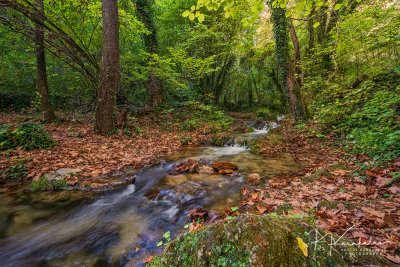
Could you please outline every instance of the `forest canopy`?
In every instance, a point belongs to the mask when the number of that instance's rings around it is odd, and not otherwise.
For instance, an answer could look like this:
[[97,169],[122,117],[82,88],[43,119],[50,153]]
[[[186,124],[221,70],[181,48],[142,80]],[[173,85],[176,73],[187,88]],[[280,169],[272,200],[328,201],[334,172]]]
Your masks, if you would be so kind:
[[[113,48],[118,58],[117,76],[110,94],[114,96],[108,114],[124,109],[133,111],[160,106],[175,108],[191,101],[196,101],[228,111],[241,110],[264,114],[290,112],[298,123],[313,118],[324,128],[346,137],[357,146],[378,155],[394,147],[397,154],[399,146],[398,114],[399,110],[400,32],[399,6],[393,1],[341,0],[337,1],[307,0],[244,1],[224,0],[172,1],[164,0],[119,0],[118,5],[118,46]],[[93,0],[42,1],[43,9],[34,0],[1,0],[1,45],[0,91],[1,110],[16,109],[96,110],[101,89],[105,47],[103,18],[101,1]],[[41,80],[37,75],[36,56],[41,49],[46,53],[48,98],[40,89]],[[43,39],[38,51],[37,32],[38,26],[42,27]]]

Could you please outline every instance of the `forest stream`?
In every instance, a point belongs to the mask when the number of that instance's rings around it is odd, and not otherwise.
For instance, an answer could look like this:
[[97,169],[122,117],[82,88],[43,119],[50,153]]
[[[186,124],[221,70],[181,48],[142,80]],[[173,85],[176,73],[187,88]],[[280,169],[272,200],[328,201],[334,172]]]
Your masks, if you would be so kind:
[[[165,156],[160,164],[145,168],[135,173],[135,183],[109,192],[69,191],[31,192],[21,189],[0,188],[0,259],[0,266],[140,266],[151,256],[161,254],[163,247],[156,246],[168,230],[173,238],[185,231],[184,227],[189,221],[188,214],[191,209],[204,208],[211,214],[222,210],[240,197],[240,191],[248,174],[257,173],[265,177],[269,177],[299,169],[300,165],[292,158],[284,155],[270,158],[252,153],[248,147],[252,141],[267,134],[273,128],[280,126],[275,123],[265,123],[261,125],[253,125],[255,132],[239,135],[226,139],[222,147],[188,147],[183,151]],[[184,161],[190,158],[201,159],[206,161],[227,160],[236,163],[239,168],[238,176],[214,175],[202,173],[171,175],[170,171],[173,165]]]

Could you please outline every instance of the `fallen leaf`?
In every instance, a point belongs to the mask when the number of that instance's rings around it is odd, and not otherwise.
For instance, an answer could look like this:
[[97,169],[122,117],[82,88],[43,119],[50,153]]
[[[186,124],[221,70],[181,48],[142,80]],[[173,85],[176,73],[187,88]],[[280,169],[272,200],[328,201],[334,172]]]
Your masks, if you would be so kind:
[[263,206],[259,206],[257,205],[256,207],[258,211],[258,214],[262,214],[266,212],[265,211],[267,210],[267,207]]
[[242,195],[246,195],[250,193],[248,192],[250,192],[248,188],[243,188],[241,191]]
[[375,216],[383,219],[385,214],[376,210],[372,208],[366,207],[361,207],[361,209],[365,212],[369,213]]
[[155,257],[151,256],[143,263],[146,264],[153,260],[154,258]]
[[301,250],[306,257],[308,256],[308,245],[304,243],[305,242],[301,239],[303,238],[297,237],[298,245]]

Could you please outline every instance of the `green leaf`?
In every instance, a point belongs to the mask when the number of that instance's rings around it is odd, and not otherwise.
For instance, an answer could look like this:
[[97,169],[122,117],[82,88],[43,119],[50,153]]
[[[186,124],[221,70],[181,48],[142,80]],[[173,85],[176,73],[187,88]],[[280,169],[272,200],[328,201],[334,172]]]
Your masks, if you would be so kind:
[[169,238],[170,236],[170,231],[168,231],[164,233],[163,237],[165,238]]
[[231,209],[233,212],[238,210],[238,207],[231,207]]
[[315,28],[319,27],[320,23],[321,22],[317,22],[313,24],[313,28]]
[[163,242],[161,240],[157,245],[157,247],[164,245],[163,244]]
[[194,5],[191,7],[191,11],[195,11],[196,7]]
[[339,10],[342,6],[342,4],[336,4],[334,9],[337,10]]
[[195,17],[194,13],[190,13],[189,16],[189,18],[192,22],[195,18]]
[[225,14],[225,18],[229,18],[231,15],[232,14],[228,11],[226,11]]

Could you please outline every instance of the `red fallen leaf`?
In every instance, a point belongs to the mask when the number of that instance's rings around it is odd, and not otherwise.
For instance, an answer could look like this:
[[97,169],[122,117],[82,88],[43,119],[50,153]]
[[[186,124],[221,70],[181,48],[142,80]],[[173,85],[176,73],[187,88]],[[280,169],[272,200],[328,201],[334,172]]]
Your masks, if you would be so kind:
[[202,208],[196,208],[198,209],[193,209],[189,211],[188,216],[193,221],[197,221],[199,220],[206,221],[210,218],[209,217],[208,211]]
[[287,182],[286,181],[280,182],[278,182],[274,180],[269,180],[268,183],[273,187],[283,187],[287,185]]
[[258,214],[262,214],[266,212],[265,211],[267,210],[267,207],[263,206],[259,206],[257,205],[256,207],[258,211]]
[[368,176],[375,177],[376,177],[376,178],[380,176],[380,174],[372,172],[373,171],[369,170],[365,172]]
[[348,171],[341,169],[336,169],[338,170],[330,171],[330,173],[336,176],[345,175],[349,172]]
[[395,255],[383,254],[384,257],[393,262],[399,264],[400,262],[400,256]]
[[76,177],[72,178],[67,179],[67,184],[73,186],[77,184],[75,183],[77,183],[79,179]]
[[250,192],[248,188],[243,188],[241,191],[242,195],[246,195]]
[[253,192],[251,196],[254,201],[255,199],[255,202],[258,198],[258,192]]
[[363,232],[359,231],[355,231],[351,233],[354,238],[363,238],[368,240],[370,237],[366,234]]
[[361,209],[365,212],[369,213],[375,216],[383,219],[385,214],[376,210],[372,208],[366,207],[361,207]]
[[392,178],[386,178],[378,177],[376,181],[376,185],[380,188],[382,188],[391,184],[393,180]]
[[146,264],[153,260],[154,258],[155,257],[151,256],[143,263]]
[[255,204],[251,199],[247,201],[247,205],[252,206]]
[[195,221],[193,221],[189,228],[189,232],[192,232],[199,229],[203,227],[203,223],[198,224],[197,225]]
[[400,191],[400,187],[398,186],[393,186],[388,189],[392,194],[394,194],[399,193]]
[[353,192],[364,195],[365,194],[367,193],[367,187],[364,185],[355,185],[355,190]]

